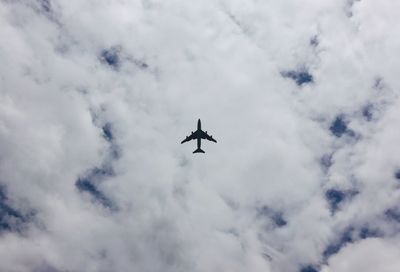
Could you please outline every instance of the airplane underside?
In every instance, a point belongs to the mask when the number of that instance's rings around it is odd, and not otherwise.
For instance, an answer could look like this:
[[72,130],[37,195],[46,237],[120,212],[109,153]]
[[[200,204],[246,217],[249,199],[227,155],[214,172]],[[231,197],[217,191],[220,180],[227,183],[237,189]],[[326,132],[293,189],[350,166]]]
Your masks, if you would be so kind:
[[212,136],[207,134],[207,131],[203,131],[201,128],[201,122],[199,118],[198,122],[197,129],[194,133],[193,130],[190,135],[185,138],[181,143],[182,144],[189,141],[193,140],[197,140],[197,149],[192,153],[205,153],[205,151],[201,149],[201,140],[204,139],[211,141],[216,143],[217,142]]
[[206,152],[202,150],[201,147],[201,138],[197,138],[197,148],[194,152],[193,150],[193,153],[204,153]]
[[204,153],[206,152],[199,148],[194,151],[192,152],[195,153]]

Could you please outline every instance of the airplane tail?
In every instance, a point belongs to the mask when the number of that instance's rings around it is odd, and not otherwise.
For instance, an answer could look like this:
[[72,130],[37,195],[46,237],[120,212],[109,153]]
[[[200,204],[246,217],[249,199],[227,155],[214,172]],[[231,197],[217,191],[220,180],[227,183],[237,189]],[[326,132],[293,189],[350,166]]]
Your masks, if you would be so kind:
[[194,151],[192,152],[195,153],[206,153],[201,149],[199,148]]

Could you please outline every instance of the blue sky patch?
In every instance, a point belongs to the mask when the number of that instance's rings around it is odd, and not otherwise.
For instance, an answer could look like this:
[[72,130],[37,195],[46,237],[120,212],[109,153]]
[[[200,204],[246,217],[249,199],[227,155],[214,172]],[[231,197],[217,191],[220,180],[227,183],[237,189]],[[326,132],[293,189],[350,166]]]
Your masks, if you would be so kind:
[[359,238],[361,239],[365,239],[373,237],[381,237],[382,235],[382,234],[379,230],[375,229],[372,229],[366,226],[365,226],[361,228],[359,232]]
[[390,208],[385,211],[385,215],[387,219],[391,220],[389,221],[394,221],[398,223],[400,223],[400,210],[397,208]]
[[332,123],[329,129],[333,135],[339,138],[343,136],[345,134],[352,137],[356,136],[356,135],[353,130],[349,129],[348,128],[347,123],[343,115],[338,115]]
[[344,200],[346,196],[344,192],[339,190],[334,189],[330,189],[325,192],[325,197],[329,203],[330,209],[333,213],[337,211],[339,207],[339,204]]
[[109,142],[113,140],[114,138],[112,130],[112,126],[111,123],[106,123],[102,128],[103,132],[103,136],[105,140],[109,141]]
[[373,237],[381,237],[383,236],[382,232],[377,229],[371,228],[368,226],[364,226],[359,229],[355,229],[355,228],[350,226],[344,230],[342,234],[338,240],[334,242],[327,246],[323,253],[324,258],[327,259],[332,255],[336,254],[337,253],[345,246],[349,243],[352,243],[360,239],[365,239]]
[[347,130],[347,125],[342,116],[338,116],[334,121],[330,127],[330,131],[337,137],[341,137]]
[[100,55],[100,59],[102,63],[106,64],[114,69],[119,69],[120,65],[120,49],[116,47],[111,47],[111,48],[103,50]]
[[114,206],[111,200],[107,198],[105,194],[99,190],[95,184],[91,181],[87,179],[83,178],[79,178],[76,183],[76,186],[80,191],[89,193],[93,198],[95,201],[101,204],[105,207],[110,208],[114,207]]
[[347,244],[353,242],[352,234],[354,229],[351,226],[344,231],[339,239],[331,244],[327,246],[323,253],[323,255],[326,259],[335,254],[339,252],[341,248],[345,246]]
[[306,265],[308,266],[305,266],[300,269],[300,272],[317,272],[320,270],[317,270],[314,266],[310,265]]
[[102,134],[104,139],[111,144],[109,148],[110,154],[113,159],[119,159],[121,156],[121,147],[114,142],[115,139],[113,131],[112,124],[110,123],[106,123],[102,128],[103,134]]
[[339,208],[341,203],[346,200],[346,201],[350,199],[355,196],[358,192],[354,190],[342,190],[344,191],[337,189],[328,189],[325,193],[325,197],[329,204],[330,209],[333,215]]
[[30,216],[23,213],[13,208],[9,203],[4,187],[0,186],[0,232],[5,231],[16,231],[18,232],[22,230],[25,225],[29,222]]
[[399,180],[400,180],[400,169],[396,171],[394,175],[394,177]]
[[288,78],[293,80],[299,86],[301,86],[305,84],[312,83],[313,81],[313,77],[306,69],[302,69],[297,71],[296,70],[292,70],[286,71],[281,72],[281,74],[284,78]]
[[362,114],[366,121],[371,121],[373,116],[373,111],[372,113],[373,108],[372,104],[367,104],[369,105],[364,106],[362,110]]
[[113,210],[116,208],[113,202],[98,188],[97,184],[107,177],[113,176],[114,174],[112,167],[105,167],[103,168],[95,168],[90,171],[86,176],[78,178],[75,184],[79,191],[88,193],[92,198],[93,200],[110,209]]

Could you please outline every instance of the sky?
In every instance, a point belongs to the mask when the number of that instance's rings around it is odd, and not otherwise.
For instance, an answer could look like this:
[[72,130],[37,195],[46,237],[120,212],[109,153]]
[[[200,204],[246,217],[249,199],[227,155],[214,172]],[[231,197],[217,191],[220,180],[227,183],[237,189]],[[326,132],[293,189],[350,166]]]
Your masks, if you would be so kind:
[[[15,272],[158,272],[251,271],[276,272],[397,272],[400,268],[400,85],[398,78],[400,69],[400,34],[399,1],[347,0],[330,1],[294,0],[274,1],[244,0],[165,1],[155,0],[0,0],[0,213],[0,271]],[[194,141],[180,145],[181,141],[195,129],[200,117],[202,127],[219,142],[202,142],[203,154],[192,154],[197,145]]]

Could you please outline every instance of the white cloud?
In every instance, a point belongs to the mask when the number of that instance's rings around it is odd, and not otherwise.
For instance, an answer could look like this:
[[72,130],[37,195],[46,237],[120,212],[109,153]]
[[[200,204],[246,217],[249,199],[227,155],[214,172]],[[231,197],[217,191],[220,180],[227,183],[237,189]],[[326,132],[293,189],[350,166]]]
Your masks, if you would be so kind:
[[[387,218],[386,210],[395,208],[399,195],[395,173],[400,167],[397,144],[399,138],[397,73],[400,63],[395,57],[400,47],[395,0],[379,3],[372,1],[284,1],[280,3],[253,1],[205,1],[197,3],[185,3],[181,1],[21,1],[0,2],[0,131],[0,183],[7,197],[3,202],[23,215],[31,214],[27,228],[19,233],[3,229],[0,233],[0,270],[11,271],[166,271],[300,271],[302,267],[323,267],[324,271],[348,271],[342,265],[359,269],[367,264],[359,255],[364,252],[374,252],[374,246],[387,253],[376,256],[376,261],[396,265],[398,250],[389,239],[396,236],[398,226],[395,218]],[[198,118],[219,143],[204,143],[205,155],[193,156],[194,144],[179,145],[180,141],[194,128]],[[331,189],[356,192],[339,203],[336,213],[331,212],[325,193]],[[329,129],[337,116],[342,116],[350,132],[336,138]],[[288,71],[309,73],[310,82],[300,85],[283,74]],[[79,177],[95,177],[82,193],[75,184]],[[361,241],[361,229],[370,226],[370,232],[383,237]],[[117,207],[111,210],[96,199],[96,192],[105,196]],[[117,66],[108,65],[101,53],[112,50]],[[104,139],[102,127],[109,123],[113,139]],[[341,236],[350,228],[351,239],[341,245]],[[323,254],[330,245],[339,245],[334,254]],[[13,216],[0,214],[0,221],[13,222]],[[112,168],[114,174],[93,171],[97,168]],[[330,159],[331,164],[320,165],[323,156]],[[362,114],[366,106],[370,107],[370,118]],[[112,156],[112,148],[120,151],[120,157]]]
[[326,272],[333,271],[337,272],[358,271],[374,271],[391,272],[397,271],[400,266],[399,260],[400,252],[398,246],[392,242],[381,239],[376,239],[369,239],[347,246],[338,254],[332,257],[332,258],[329,262],[329,266],[324,267],[321,271]]

